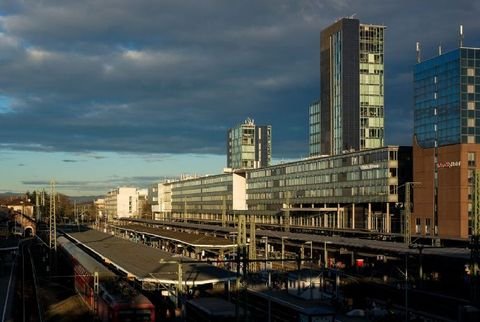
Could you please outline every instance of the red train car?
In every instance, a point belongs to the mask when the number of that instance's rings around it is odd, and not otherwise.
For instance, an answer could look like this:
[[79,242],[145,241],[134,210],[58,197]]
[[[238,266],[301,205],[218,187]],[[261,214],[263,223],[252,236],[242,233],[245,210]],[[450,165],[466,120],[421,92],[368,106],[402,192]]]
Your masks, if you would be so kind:
[[[109,321],[118,322],[155,322],[155,308],[148,298],[143,295],[126,282],[119,279],[114,273],[109,270],[102,264],[90,256],[65,237],[58,237],[57,242],[59,246],[68,256],[72,263],[74,274],[74,281],[75,289],[87,305],[97,314],[101,321],[105,322]],[[98,291],[95,295],[95,280],[94,276],[96,272],[98,275]]]

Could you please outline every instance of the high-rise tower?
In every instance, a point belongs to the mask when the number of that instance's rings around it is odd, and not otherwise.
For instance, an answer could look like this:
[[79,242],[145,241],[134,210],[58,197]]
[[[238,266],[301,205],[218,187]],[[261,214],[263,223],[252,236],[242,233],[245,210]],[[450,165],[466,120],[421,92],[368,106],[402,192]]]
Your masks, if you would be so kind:
[[384,143],[384,36],[385,26],[377,25],[360,24],[358,19],[344,18],[321,31],[320,50],[320,118],[321,122],[320,133],[320,154],[327,154],[332,155],[339,154],[346,150],[359,150],[382,147]]
[[480,48],[466,48],[461,43],[459,48],[443,53],[439,49],[439,55],[421,62],[419,52],[414,70],[414,136],[413,149],[414,181],[422,183],[414,192],[415,207],[411,230],[416,234],[441,238],[451,237],[460,238],[467,238],[471,232],[475,205],[474,186],[475,173],[480,167],[480,142]]

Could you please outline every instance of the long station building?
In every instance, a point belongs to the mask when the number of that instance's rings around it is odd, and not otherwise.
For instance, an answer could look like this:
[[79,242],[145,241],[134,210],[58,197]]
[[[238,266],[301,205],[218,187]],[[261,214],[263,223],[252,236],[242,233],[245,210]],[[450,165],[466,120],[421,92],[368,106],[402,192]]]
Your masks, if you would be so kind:
[[171,204],[158,207],[160,209],[171,209],[171,211],[162,211],[155,214],[156,219],[208,223],[220,223],[224,226],[234,225],[237,221],[237,215],[246,214],[257,224],[281,226],[287,231],[293,226],[315,227],[332,229],[363,230],[388,233],[399,231],[401,226],[400,209],[404,201],[404,183],[411,181],[411,147],[388,146],[381,148],[351,152],[333,156],[321,156],[254,169],[235,170],[220,174],[164,183],[168,188],[158,190],[167,192],[169,197],[159,196],[158,200]]

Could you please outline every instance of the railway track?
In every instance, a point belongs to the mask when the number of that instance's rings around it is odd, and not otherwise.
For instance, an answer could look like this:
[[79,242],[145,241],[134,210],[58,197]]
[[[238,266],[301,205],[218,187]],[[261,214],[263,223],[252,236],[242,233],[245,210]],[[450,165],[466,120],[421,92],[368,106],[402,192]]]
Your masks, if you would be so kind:
[[19,243],[19,254],[17,258],[17,278],[14,307],[17,308],[13,314],[15,321],[43,322],[42,313],[39,302],[37,277],[36,270],[31,250],[34,240],[32,239],[25,239]]

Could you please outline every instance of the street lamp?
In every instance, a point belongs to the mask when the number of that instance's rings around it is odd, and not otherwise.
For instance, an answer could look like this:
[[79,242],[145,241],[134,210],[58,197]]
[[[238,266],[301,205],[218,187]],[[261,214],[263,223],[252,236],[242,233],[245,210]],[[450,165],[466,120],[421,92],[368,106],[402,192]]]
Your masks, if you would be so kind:
[[314,263],[313,262],[313,242],[311,241],[307,241],[303,243],[308,245],[310,245],[310,264]]
[[281,254],[282,262],[281,260],[282,270],[284,267],[285,250],[285,244],[284,240],[288,238],[289,237],[283,236],[281,238]]
[[265,244],[265,253],[264,257],[265,261],[265,265],[264,269],[267,270],[268,253],[268,245],[269,247],[268,240],[268,236],[264,236],[260,238],[263,239]]

